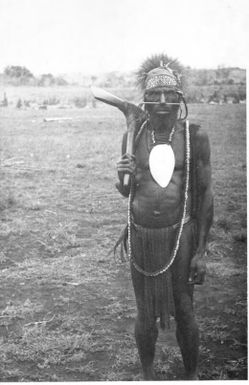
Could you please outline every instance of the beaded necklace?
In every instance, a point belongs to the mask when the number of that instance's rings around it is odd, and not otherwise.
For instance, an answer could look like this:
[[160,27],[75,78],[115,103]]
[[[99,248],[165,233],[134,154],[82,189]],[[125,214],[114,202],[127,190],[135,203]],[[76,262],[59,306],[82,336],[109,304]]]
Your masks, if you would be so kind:
[[185,145],[186,147],[185,152],[186,156],[185,165],[186,165],[185,170],[186,175],[185,179],[184,200],[182,218],[179,226],[175,244],[170,260],[165,266],[158,270],[153,272],[147,272],[140,267],[136,262],[132,254],[131,239],[131,231],[132,219],[131,208],[134,192],[134,179],[132,179],[132,183],[128,201],[128,256],[136,270],[146,277],[156,277],[166,272],[173,263],[176,257],[179,248],[180,242],[181,237],[186,216],[189,184],[190,168],[190,140],[189,127],[189,123],[190,122],[186,121],[185,132]]
[[[173,137],[173,136],[175,132],[175,127],[174,125],[169,135],[169,137],[167,141],[167,143],[171,144]],[[154,128],[151,132],[151,137],[153,145],[157,144],[156,143],[155,133]],[[159,140],[160,142],[160,137]]]

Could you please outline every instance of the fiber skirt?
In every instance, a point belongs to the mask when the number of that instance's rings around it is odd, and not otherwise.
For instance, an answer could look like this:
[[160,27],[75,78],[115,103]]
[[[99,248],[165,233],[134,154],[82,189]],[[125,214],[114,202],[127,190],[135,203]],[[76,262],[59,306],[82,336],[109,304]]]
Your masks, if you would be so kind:
[[[156,318],[160,318],[160,324],[161,328],[170,327],[170,315],[174,316],[174,306],[171,267],[165,272],[155,277],[148,277],[137,271],[131,261],[131,272],[133,285],[135,293],[138,310],[142,316],[148,327],[154,323]],[[177,226],[171,226],[164,228],[155,229],[142,227],[133,223],[131,226],[131,245],[132,257],[138,266],[148,273],[152,273],[161,269],[170,262],[175,245],[178,232]],[[184,225],[183,232],[188,232],[189,228],[193,226],[193,222],[191,221]],[[193,232],[190,228],[190,236],[193,236]],[[193,242],[189,239],[191,243]]]

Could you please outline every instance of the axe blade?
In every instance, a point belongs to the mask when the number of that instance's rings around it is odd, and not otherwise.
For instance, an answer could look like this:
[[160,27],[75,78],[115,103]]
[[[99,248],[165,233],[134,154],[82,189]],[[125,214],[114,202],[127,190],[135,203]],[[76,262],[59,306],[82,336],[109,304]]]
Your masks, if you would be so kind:
[[92,86],[91,89],[93,96],[97,99],[103,102],[116,107],[120,109],[123,113],[125,113],[127,109],[127,101],[124,100],[98,87]]

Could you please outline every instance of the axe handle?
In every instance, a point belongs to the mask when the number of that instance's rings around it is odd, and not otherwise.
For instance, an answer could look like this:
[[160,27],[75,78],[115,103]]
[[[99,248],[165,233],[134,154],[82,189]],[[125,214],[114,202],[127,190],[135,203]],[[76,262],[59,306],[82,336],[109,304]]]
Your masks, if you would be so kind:
[[[131,124],[127,126],[129,127],[127,136],[126,151],[127,154],[133,155],[133,146],[135,130],[135,127],[133,127],[133,124]],[[130,180],[130,174],[125,174],[124,177],[123,182],[123,184],[126,188],[129,184]]]

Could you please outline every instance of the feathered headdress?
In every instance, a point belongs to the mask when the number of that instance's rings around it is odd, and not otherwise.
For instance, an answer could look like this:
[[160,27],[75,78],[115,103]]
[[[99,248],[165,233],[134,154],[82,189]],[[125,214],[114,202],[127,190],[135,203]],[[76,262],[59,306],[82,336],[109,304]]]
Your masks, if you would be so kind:
[[145,90],[161,86],[163,86],[176,91],[182,93],[182,89],[181,74],[183,71],[183,67],[177,59],[173,59],[165,54],[157,54],[159,55],[154,55],[148,58],[143,62],[141,66],[137,72],[137,81],[142,90]]

